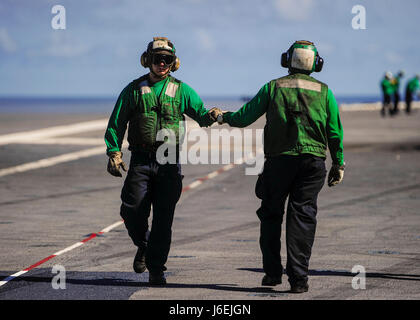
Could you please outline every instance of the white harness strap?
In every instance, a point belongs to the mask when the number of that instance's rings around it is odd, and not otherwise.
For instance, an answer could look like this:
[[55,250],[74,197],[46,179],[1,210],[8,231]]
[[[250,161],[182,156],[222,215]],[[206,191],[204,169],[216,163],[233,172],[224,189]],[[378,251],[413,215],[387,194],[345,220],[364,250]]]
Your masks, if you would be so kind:
[[276,85],[277,87],[286,88],[296,88],[310,90],[318,92],[321,92],[321,84],[316,82],[300,79],[280,79],[276,81]]
[[166,95],[171,97],[174,98],[177,90],[179,86],[180,85],[170,82],[169,82],[166,89],[165,93]]
[[141,93],[142,95],[145,94],[151,93],[151,88],[147,86],[142,86],[141,89]]
[[148,85],[148,84],[147,80],[143,80],[139,85],[140,89],[142,95],[145,94],[151,93],[151,89]]

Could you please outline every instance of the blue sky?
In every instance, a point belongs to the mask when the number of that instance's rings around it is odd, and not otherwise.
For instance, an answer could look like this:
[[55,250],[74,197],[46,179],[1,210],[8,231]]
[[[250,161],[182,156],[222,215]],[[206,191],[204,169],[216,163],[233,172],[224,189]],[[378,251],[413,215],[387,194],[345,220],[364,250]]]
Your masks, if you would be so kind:
[[[420,1],[362,0],[265,0],[153,0],[73,1],[65,0],[1,0],[0,8],[0,96],[115,96],[132,80],[147,72],[139,63],[139,57],[153,36],[166,36],[174,42],[182,67],[172,75],[187,83],[202,96],[215,96],[254,95],[264,83],[288,73],[280,65],[280,55],[296,40],[312,40],[325,60],[324,71],[312,75],[327,83],[336,95],[379,95],[379,81],[387,69],[395,73],[402,68],[406,73],[405,81],[420,71],[420,58],[419,23]],[[51,8],[58,3],[66,8],[66,30],[54,30],[51,26]],[[359,4],[366,8],[366,30],[352,29],[352,7]]]

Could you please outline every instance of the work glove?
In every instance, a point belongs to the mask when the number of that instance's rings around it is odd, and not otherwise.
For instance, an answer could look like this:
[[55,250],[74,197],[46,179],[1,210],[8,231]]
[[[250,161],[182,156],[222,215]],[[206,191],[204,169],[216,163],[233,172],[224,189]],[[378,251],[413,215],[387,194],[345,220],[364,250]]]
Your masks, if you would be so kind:
[[218,117],[218,116],[223,114],[222,110],[219,108],[215,107],[211,109],[208,112],[208,113],[210,117],[213,121],[217,121]]
[[332,164],[332,166],[329,172],[328,177],[328,186],[330,187],[334,186],[338,184],[342,181],[344,176],[344,171],[345,165],[344,163],[341,167],[339,164]]
[[124,171],[128,171],[125,164],[122,160],[122,152],[116,151],[118,152],[111,152],[108,154],[109,158],[107,169],[108,172],[112,175],[118,177],[122,177],[122,175],[120,171],[120,166]]

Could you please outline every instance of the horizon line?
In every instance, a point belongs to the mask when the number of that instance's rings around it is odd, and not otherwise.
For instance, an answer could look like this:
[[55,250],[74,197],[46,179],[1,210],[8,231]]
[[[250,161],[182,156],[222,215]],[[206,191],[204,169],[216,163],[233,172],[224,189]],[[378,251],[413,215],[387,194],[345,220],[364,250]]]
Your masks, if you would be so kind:
[[[0,95],[0,99],[117,99],[118,95],[72,95],[40,95],[36,94],[34,95]],[[255,95],[238,94],[234,95],[226,95],[209,94],[199,96],[203,99],[234,99],[251,98]],[[378,94],[369,93],[365,94],[347,93],[348,94],[333,94],[337,97],[345,98],[356,97],[362,97],[379,98],[382,96]]]

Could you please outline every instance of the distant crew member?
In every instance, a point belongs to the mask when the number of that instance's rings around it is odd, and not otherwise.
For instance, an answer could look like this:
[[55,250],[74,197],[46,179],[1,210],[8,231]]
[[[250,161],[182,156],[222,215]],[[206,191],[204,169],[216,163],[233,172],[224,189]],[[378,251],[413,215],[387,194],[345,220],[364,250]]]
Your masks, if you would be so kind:
[[391,72],[387,71],[383,79],[380,84],[381,86],[383,97],[383,103],[381,111],[381,116],[386,116],[386,109],[388,109],[389,115],[392,115],[391,99],[394,93],[394,87],[392,83],[393,76]]
[[420,87],[419,78],[420,80],[420,74],[417,74],[416,76],[409,80],[406,86],[405,95],[406,108],[405,110],[408,115],[411,111],[411,104],[414,98],[414,96],[416,92]]
[[394,107],[392,111],[393,116],[394,115],[398,114],[399,110],[398,105],[400,101],[400,95],[399,91],[400,87],[400,81],[404,76],[404,71],[402,70],[400,70],[397,74],[392,80],[392,82],[394,89],[394,96],[393,94],[394,102]]

